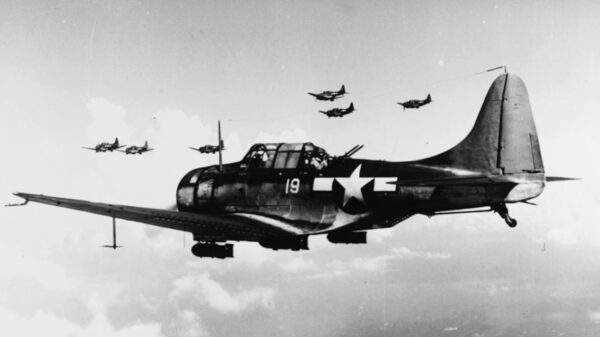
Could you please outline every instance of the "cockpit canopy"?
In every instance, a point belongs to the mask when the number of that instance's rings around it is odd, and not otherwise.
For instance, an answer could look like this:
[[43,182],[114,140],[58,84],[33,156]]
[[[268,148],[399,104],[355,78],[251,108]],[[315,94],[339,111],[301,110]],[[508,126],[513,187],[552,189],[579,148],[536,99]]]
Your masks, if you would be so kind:
[[314,167],[314,168],[321,169],[325,166],[329,157],[325,150],[310,143],[260,143],[252,146],[249,151],[240,163],[240,168],[245,169],[290,169]]

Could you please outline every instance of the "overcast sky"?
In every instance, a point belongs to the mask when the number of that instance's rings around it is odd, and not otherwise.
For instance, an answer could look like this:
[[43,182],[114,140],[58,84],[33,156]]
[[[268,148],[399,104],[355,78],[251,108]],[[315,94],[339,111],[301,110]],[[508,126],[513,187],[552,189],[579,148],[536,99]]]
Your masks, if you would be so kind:
[[[321,237],[311,238],[309,252],[274,252],[250,243],[235,244],[235,260],[200,260],[190,253],[192,238],[177,232],[123,221],[118,222],[121,250],[111,251],[98,247],[111,241],[111,219],[42,205],[0,209],[0,334],[14,336],[367,336],[596,336],[600,328],[600,235],[597,212],[600,207],[598,93],[600,89],[600,4],[596,1],[460,2],[406,1],[39,1],[0,1],[0,202],[17,202],[10,192],[20,191],[150,207],[173,207],[177,182],[189,169],[216,163],[216,156],[197,154],[186,148],[216,142],[216,122],[221,119],[226,146],[225,161],[236,161],[257,141],[311,141],[338,155],[356,144],[366,144],[357,157],[397,160],[419,159],[449,148],[466,136],[497,73],[477,73],[504,64],[527,84],[547,174],[581,177],[583,181],[548,185],[537,206],[517,205],[510,207],[520,225],[510,230],[496,214],[426,218],[418,215],[392,229],[370,232],[368,246],[332,245]],[[122,143],[142,145],[146,139],[156,150],[140,157],[116,153],[97,154],[80,148],[118,137]],[[344,83],[350,94],[335,103],[316,102],[305,92],[337,89]],[[354,101],[357,112],[342,119],[327,119],[316,111],[335,106],[345,106]],[[424,97],[430,92],[435,102],[421,109],[403,111],[395,102]]]

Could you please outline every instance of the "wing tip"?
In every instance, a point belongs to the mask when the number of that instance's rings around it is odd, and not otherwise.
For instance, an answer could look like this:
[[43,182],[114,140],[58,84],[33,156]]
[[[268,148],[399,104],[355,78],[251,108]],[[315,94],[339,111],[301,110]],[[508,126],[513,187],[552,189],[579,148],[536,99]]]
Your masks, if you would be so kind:
[[32,195],[30,194],[18,192],[13,192],[12,194],[23,199],[24,199],[24,201],[20,203],[11,203],[3,205],[6,207],[19,206],[21,206],[26,205],[29,201],[29,197]]

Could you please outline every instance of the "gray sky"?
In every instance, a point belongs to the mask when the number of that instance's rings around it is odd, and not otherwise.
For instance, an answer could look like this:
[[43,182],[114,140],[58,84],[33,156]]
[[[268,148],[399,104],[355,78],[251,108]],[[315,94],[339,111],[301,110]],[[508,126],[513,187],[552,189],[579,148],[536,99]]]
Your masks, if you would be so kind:
[[[599,3],[592,1],[487,2],[370,1],[366,2],[160,1],[6,1],[0,2],[0,146],[0,201],[15,202],[10,192],[21,191],[153,207],[171,207],[177,182],[189,169],[214,163],[217,156],[201,156],[186,149],[216,140],[216,120],[223,121],[226,161],[236,161],[256,141],[312,141],[337,155],[357,144],[366,144],[359,157],[407,161],[435,154],[459,142],[471,128],[487,90],[497,73],[474,74],[504,64],[527,83],[548,175],[582,176],[582,182],[552,184],[536,202],[540,206],[516,205],[511,209],[520,226],[510,230],[496,214],[428,218],[416,216],[390,230],[371,232],[368,246],[332,245],[322,238],[311,239],[308,252],[274,252],[249,243],[236,244],[236,259],[224,261],[199,260],[190,253],[191,237],[172,231],[122,221],[118,225],[122,249],[114,252],[97,247],[110,241],[110,219],[41,205],[0,210],[0,331],[10,336],[191,336],[304,336],[309,335],[344,336],[594,336],[600,327],[600,229],[595,211],[600,207],[597,146],[600,142],[597,94],[600,89]],[[79,148],[117,137],[125,144],[149,142],[157,150],[139,157],[88,152]],[[306,92],[338,88],[343,83],[351,94],[336,103],[315,102]],[[358,111],[342,119],[327,119],[315,111],[353,101]],[[430,92],[435,102],[423,109],[403,111],[395,102],[426,96]]]

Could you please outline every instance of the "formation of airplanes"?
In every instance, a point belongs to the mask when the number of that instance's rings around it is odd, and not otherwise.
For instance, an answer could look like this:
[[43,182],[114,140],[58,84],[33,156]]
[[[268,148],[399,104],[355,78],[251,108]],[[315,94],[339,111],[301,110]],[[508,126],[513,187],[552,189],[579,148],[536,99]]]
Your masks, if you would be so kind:
[[[122,205],[19,192],[14,194],[24,199],[24,203],[34,202],[108,216],[113,219],[113,247],[117,249],[115,218],[191,233],[196,244],[190,250],[198,257],[233,258],[233,241],[253,241],[270,250],[308,250],[309,236],[325,235],[332,244],[366,244],[368,231],[394,226],[415,215],[435,216],[449,214],[484,212],[496,213],[512,228],[518,221],[509,215],[508,205],[519,203],[531,204],[530,200],[540,195],[548,182],[572,179],[546,176],[536,129],[525,84],[518,76],[506,72],[496,78],[491,85],[472,129],[464,140],[448,150],[425,159],[401,162],[352,158],[363,147],[359,144],[340,156],[330,155],[322,148],[311,143],[259,143],[253,145],[240,161],[224,164],[219,156],[219,164],[193,169],[183,176],[176,188],[177,210]],[[119,147],[117,140],[110,148]],[[219,144],[222,144],[219,126]],[[217,146],[220,155],[223,146]]]
[[[148,146],[148,142],[145,141],[144,145],[140,146],[130,145],[132,146],[122,145],[119,144],[118,138],[115,138],[115,141],[112,143],[103,142],[98,144],[94,147],[90,148],[91,147],[83,147],[84,149],[93,150],[98,153],[99,152],[110,152],[117,151],[122,152],[126,154],[142,154],[149,151],[154,150]],[[121,149],[125,147],[125,149]]]
[[403,110],[407,109],[412,109],[416,108],[417,109],[424,105],[428,104],[432,102],[431,96],[429,93],[428,96],[423,100],[413,99],[408,101],[396,103],[403,107]]
[[[148,142],[149,141],[145,141],[144,145],[140,146],[133,145],[129,146],[125,145],[120,145],[117,137],[113,143],[102,142],[98,144],[94,147],[83,147],[84,149],[93,150],[96,152],[110,152],[117,151],[122,152],[126,154],[142,154],[146,152],[153,151],[154,149],[149,147]],[[203,153],[209,154],[218,152],[225,149],[224,143],[220,139],[220,145],[206,145],[198,147],[199,148],[190,147],[190,149]]]
[[[345,89],[345,85],[342,85],[341,89],[337,91],[325,91],[318,93],[314,93],[308,92],[308,94],[316,98],[316,100],[329,101],[333,101],[339,98],[344,97],[344,95],[348,93]],[[403,110],[408,109],[417,109],[424,105],[428,104],[432,102],[431,96],[429,93],[426,98],[422,100],[417,99],[413,99],[403,102],[396,103],[403,107]],[[355,111],[353,103],[350,103],[350,105],[347,109],[341,108],[334,108],[327,110],[319,110],[319,112],[324,114],[328,117],[342,117]]]
[[[320,93],[307,93],[314,97],[318,100],[328,101],[333,101],[344,96],[344,95],[348,93],[345,89],[345,85],[342,85],[341,89],[337,91],[324,91]],[[342,117],[355,111],[353,103],[350,103],[350,105],[347,109],[341,108],[333,108],[325,111],[319,110],[319,112],[324,114],[328,117]]]

